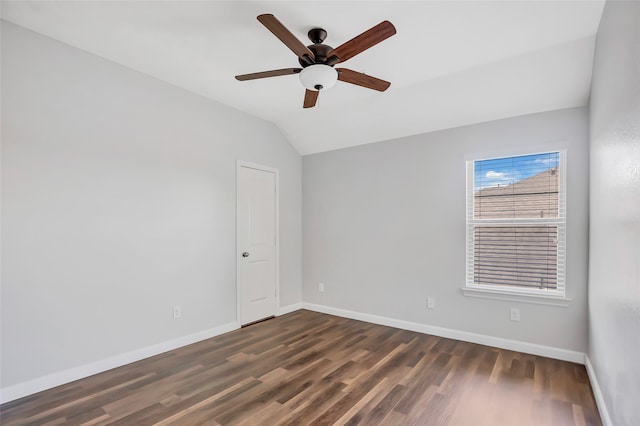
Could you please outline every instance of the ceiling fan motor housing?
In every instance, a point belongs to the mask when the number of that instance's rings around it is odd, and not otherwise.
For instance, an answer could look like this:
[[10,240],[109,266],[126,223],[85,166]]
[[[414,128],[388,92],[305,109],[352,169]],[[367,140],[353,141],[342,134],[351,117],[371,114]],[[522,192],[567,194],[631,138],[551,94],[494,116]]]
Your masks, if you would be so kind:
[[[329,52],[330,52],[334,49],[330,46],[321,43],[325,40],[327,33],[324,29],[320,28],[312,28],[308,33],[308,38],[314,43],[306,47],[314,54],[316,64],[325,64],[327,61]],[[299,62],[303,68],[313,64],[304,61],[302,58],[299,58]],[[332,66],[336,63],[326,64]]]

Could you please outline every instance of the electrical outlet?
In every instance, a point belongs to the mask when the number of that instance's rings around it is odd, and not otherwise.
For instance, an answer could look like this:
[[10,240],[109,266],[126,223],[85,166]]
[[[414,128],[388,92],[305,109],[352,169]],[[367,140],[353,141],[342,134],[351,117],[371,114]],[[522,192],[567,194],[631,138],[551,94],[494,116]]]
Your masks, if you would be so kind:
[[510,317],[511,321],[520,321],[520,309],[516,308],[511,308],[510,311]]
[[430,296],[427,300],[427,308],[430,309],[435,309],[435,299],[431,297]]
[[181,318],[181,306],[179,305],[175,305],[173,308],[173,318],[176,319],[177,319]]
[[321,293],[325,291],[324,283],[320,282],[319,285],[319,292],[321,292]]

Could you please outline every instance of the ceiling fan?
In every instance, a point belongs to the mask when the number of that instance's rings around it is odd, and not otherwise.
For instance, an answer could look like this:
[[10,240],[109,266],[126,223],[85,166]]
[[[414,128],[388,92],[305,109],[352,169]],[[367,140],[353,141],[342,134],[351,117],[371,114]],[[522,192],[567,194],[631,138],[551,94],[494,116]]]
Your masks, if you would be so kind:
[[302,68],[287,68],[234,76],[237,80],[243,81],[278,76],[296,74],[300,74],[300,79],[306,90],[303,105],[304,109],[315,106],[319,95],[319,91],[332,87],[337,80],[379,91],[385,91],[391,83],[365,74],[345,68],[333,68],[336,64],[344,62],[362,52],[396,34],[396,28],[388,21],[384,21],[341,45],[336,48],[323,44],[328,32],[321,28],[313,28],[307,34],[313,44],[306,46],[300,41],[276,18],[271,14],[262,14],[256,18],[296,55]]

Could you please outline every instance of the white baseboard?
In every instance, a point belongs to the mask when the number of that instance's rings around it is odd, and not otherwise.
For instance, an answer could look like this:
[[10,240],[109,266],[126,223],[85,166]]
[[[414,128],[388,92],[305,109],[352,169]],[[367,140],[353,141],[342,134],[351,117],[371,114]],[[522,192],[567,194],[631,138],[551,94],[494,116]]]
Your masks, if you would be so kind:
[[238,323],[233,322],[221,326],[184,336],[157,344],[76,367],[10,386],[0,390],[0,403],[4,403],[51,388],[115,368],[172,350],[235,330],[239,328]]
[[283,315],[299,310],[303,308],[302,303],[297,303],[289,305],[280,308],[279,307],[278,316]]
[[588,356],[589,355],[585,355],[585,365],[594,395],[596,403],[603,425],[604,426],[611,426],[613,425],[605,402],[604,397],[598,382],[595,371],[591,362]]
[[[605,426],[611,424],[593,369],[588,360],[583,353],[557,348],[507,339],[433,326],[326,306],[302,302],[286,306],[279,309],[278,315],[283,315],[301,309],[305,309],[352,319],[443,337],[558,359],[583,364],[587,363],[587,369],[601,415]],[[231,331],[238,329],[239,325],[234,322],[210,329],[87,364],[0,389],[0,403],[4,403],[102,372],[172,350]]]
[[546,357],[566,361],[584,364],[585,360],[585,353],[519,341],[434,326],[363,313],[338,308],[302,302],[302,308],[314,311],[368,322],[447,338],[479,344]]

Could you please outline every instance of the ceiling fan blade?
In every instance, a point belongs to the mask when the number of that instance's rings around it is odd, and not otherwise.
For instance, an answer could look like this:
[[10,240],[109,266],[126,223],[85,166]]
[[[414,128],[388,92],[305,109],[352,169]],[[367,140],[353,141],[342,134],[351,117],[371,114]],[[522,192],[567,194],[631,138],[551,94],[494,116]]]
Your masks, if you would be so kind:
[[280,69],[254,73],[239,75],[235,76],[236,80],[243,81],[263,78],[272,77],[286,75],[296,74],[301,72],[302,68],[287,68],[285,69]]
[[316,59],[312,51],[310,50],[299,40],[272,14],[263,14],[256,17],[260,22],[279,39],[295,54],[301,59],[306,60],[305,57],[308,58],[307,62],[312,65]]
[[306,89],[303,106],[303,108],[310,108],[315,106],[316,104],[319,93],[319,91],[315,91],[307,89]]
[[329,58],[335,55],[338,59],[338,62],[343,62],[379,43],[397,33],[395,27],[388,21],[384,21],[332,50],[327,56]]
[[358,72],[344,68],[335,68],[338,72],[338,80],[382,92],[389,88],[392,83]]

